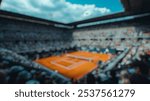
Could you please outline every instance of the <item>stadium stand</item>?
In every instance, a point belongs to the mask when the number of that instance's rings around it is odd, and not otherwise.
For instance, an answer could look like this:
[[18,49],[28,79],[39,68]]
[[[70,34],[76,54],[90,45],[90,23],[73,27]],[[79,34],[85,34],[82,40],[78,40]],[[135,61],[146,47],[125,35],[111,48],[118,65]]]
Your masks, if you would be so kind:
[[[57,22],[49,21],[37,18],[27,16],[5,11],[0,10],[0,83],[13,84],[65,84],[71,83],[86,84],[114,84],[121,83],[142,84],[140,83],[149,84],[150,82],[150,30],[150,21],[149,23],[150,15],[149,11],[144,6],[147,0],[143,0],[143,6],[140,5],[141,3],[136,7],[133,5],[135,0],[126,0],[129,2],[125,2],[125,0],[121,0],[125,7],[126,12],[119,13],[81,21],[65,24]],[[74,52],[76,51],[82,51],[94,53],[105,54],[111,54],[112,56],[109,60],[105,62],[101,61],[97,62],[97,68],[88,73],[81,78],[77,80],[69,78],[63,75],[57,70],[52,70],[36,62],[37,60],[54,56],[62,56],[65,54]],[[90,59],[85,57],[68,55],[69,57],[79,59],[86,60]],[[143,12],[139,12],[139,9],[143,9]],[[65,27],[60,27],[60,25],[63,26]]]
[[[4,49],[0,48],[0,56],[1,64],[0,62],[1,70],[0,68],[1,75],[0,79],[2,79],[1,83],[11,83],[15,84],[22,83],[30,83],[34,82],[39,83],[69,83],[69,80],[61,75],[57,74],[57,72],[55,72],[40,65],[32,61],[30,61],[23,57],[11,51]],[[5,74],[5,78],[3,77]],[[50,80],[45,80],[48,79]],[[56,79],[53,79],[54,78]],[[30,82],[31,81],[33,82]]]

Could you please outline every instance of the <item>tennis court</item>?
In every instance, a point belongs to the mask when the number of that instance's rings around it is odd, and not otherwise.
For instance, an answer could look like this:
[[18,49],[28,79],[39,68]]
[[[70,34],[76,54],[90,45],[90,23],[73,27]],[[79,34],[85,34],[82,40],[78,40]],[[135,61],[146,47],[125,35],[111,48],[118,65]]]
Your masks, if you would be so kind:
[[73,79],[77,80],[81,78],[85,75],[97,68],[97,63],[100,61],[106,62],[107,61],[111,58],[111,55],[109,54],[103,54],[87,52],[79,51],[78,52],[74,52],[66,54],[59,56],[54,56],[46,58],[43,58],[36,61],[38,63],[46,67],[52,69],[50,70],[59,71],[57,72],[71,79]]

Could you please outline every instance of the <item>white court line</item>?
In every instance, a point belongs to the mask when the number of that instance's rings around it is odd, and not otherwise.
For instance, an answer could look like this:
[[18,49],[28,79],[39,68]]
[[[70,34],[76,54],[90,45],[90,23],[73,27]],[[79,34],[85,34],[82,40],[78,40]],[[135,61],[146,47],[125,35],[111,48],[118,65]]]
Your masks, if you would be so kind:
[[86,62],[83,61],[81,62],[79,62],[68,67],[69,68],[73,69],[82,64]]
[[77,63],[75,61],[69,60],[67,59],[69,58],[63,58],[65,59],[61,59],[53,61],[54,62],[59,62],[63,61],[71,63]]
[[68,59],[66,58],[62,59],[61,59],[53,61],[51,62],[60,62],[64,60],[64,59]]
[[77,67],[78,66],[86,62],[84,62],[84,61],[73,64],[69,66],[68,67],[57,63],[57,62],[52,61],[51,64],[53,64],[60,67],[64,68],[68,70],[70,70]]
[[[59,67],[61,67],[69,70],[75,68],[80,65],[86,62],[84,61],[76,62],[72,60],[68,60],[68,58],[63,58],[65,59],[55,60],[57,61],[52,61],[51,63]],[[69,55],[69,54],[65,56],[67,56],[73,58],[77,60],[77,59],[84,60],[92,61],[95,56],[91,58],[81,57],[83,56]],[[70,63],[74,63],[73,64],[69,66],[65,66],[57,63],[62,61]]]
[[66,60],[62,60],[62,61],[70,63],[75,63],[77,62]]
[[69,54],[65,56],[67,56],[73,58],[81,59],[91,61],[93,59],[91,58],[87,58],[82,56],[72,55]]
[[61,65],[55,62],[51,62],[51,64],[53,64],[63,68],[67,68],[63,65]]

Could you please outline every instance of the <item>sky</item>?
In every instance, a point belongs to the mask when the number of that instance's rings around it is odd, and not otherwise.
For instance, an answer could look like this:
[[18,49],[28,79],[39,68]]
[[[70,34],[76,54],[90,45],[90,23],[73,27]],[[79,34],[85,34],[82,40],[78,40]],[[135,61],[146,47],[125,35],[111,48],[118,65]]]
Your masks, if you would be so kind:
[[123,11],[123,8],[120,2],[120,0],[3,0],[2,5],[0,9],[18,13],[32,16],[49,20],[61,22],[66,23],[68,23],[83,20],[91,18],[97,17],[108,14],[119,12]]

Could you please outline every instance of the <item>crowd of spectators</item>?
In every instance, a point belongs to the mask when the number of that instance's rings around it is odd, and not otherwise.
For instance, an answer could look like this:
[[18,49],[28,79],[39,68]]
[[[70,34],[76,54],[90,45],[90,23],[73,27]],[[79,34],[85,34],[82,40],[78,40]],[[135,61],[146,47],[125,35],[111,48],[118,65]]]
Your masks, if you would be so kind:
[[[125,57],[122,58],[121,61],[116,64],[118,65],[114,65],[112,69],[106,71],[102,69],[104,68],[105,70],[107,66],[102,64],[102,63],[99,64],[99,68],[95,70],[86,76],[87,77],[83,79],[85,80],[78,81],[78,83],[98,84],[150,84],[150,54],[147,53],[150,53],[150,47],[148,50],[146,46],[146,52],[143,48],[143,50],[139,49],[142,47],[132,47],[128,52]],[[110,62],[112,62],[114,61],[110,60]]]
[[[150,77],[150,69],[149,71],[150,65],[150,56],[146,52],[150,50],[150,37],[149,33],[144,33],[150,30],[147,29],[149,28],[141,27],[141,31],[137,31],[136,25],[134,26],[123,25],[101,26],[86,28],[82,28],[71,30],[66,31],[65,29],[57,28],[49,26],[37,24],[12,20],[9,21],[5,19],[1,19],[0,22],[0,68],[0,83],[60,83],[69,83],[69,80],[58,73],[54,71],[48,70],[44,67],[32,61],[40,58],[47,57],[54,55],[60,55],[69,52],[79,50],[94,52],[101,53],[108,53],[112,54],[115,58],[104,63],[100,63],[100,68],[85,76],[82,80],[78,81],[74,81],[71,83],[132,83],[149,83]],[[108,71],[104,70],[100,70],[108,66],[113,62],[116,62],[115,59],[119,59],[115,65],[111,65],[115,67]],[[125,49],[129,49],[129,52],[125,52]],[[142,30],[146,30],[145,32]]]
[[[145,25],[141,25],[138,23],[133,23],[130,25],[123,25],[126,23],[123,23],[119,25],[115,24],[113,25],[97,26],[87,27],[78,29],[73,32],[74,43],[78,46],[91,46],[103,48],[109,48],[107,47],[116,48],[122,48],[136,46],[140,44],[143,45],[147,45],[149,48],[149,40],[150,36],[149,31],[149,25],[143,26]],[[86,36],[85,34],[86,32]]]
[[4,49],[0,48],[0,84],[55,84],[64,83],[68,83],[70,82],[69,79],[66,78],[54,71],[48,69],[38,64],[23,57],[11,51]]
[[56,50],[61,50],[71,48],[75,46],[72,43],[71,45],[72,39],[72,34],[68,31],[62,28],[55,27],[51,26],[34,23],[23,21],[12,20],[10,19],[1,18],[0,21],[0,46],[1,48],[5,48],[16,52],[19,53],[34,52],[38,52]]

